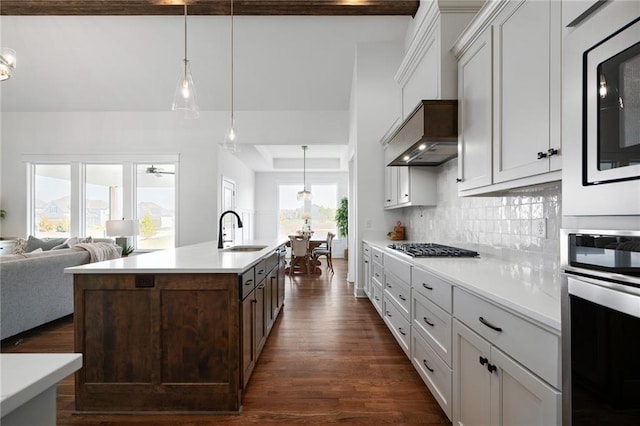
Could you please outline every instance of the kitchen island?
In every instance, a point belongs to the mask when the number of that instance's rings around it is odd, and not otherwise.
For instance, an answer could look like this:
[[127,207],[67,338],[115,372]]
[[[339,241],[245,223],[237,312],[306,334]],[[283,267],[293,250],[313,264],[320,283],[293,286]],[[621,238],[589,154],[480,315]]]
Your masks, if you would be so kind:
[[218,249],[215,241],[69,268],[64,271],[74,274],[74,307],[75,351],[83,354],[84,366],[76,376],[76,407],[78,411],[109,412],[158,411],[238,412],[241,408],[241,391],[247,382],[270,330],[284,303],[284,240],[246,241],[231,248]]

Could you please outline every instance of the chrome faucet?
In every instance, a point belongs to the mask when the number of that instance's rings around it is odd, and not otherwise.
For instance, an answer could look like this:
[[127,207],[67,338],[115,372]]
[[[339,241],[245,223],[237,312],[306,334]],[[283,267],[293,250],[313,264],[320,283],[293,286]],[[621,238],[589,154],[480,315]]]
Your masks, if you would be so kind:
[[219,220],[219,227],[218,244],[218,248],[220,249],[224,248],[223,247],[222,226],[223,218],[226,214],[231,213],[236,216],[238,223],[238,227],[240,228],[244,227],[240,217],[235,211],[231,210],[226,210],[228,211],[223,212],[220,217]]

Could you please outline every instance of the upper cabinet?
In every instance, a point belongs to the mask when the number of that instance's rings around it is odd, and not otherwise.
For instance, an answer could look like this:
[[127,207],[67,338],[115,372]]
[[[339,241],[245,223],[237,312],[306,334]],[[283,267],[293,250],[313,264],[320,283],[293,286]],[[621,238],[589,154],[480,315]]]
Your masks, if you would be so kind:
[[459,195],[471,195],[501,191],[561,179],[561,128],[560,124],[561,94],[561,3],[553,0],[512,0],[507,2],[489,1],[453,47],[458,57],[459,119]]
[[417,166],[417,167],[392,167],[385,167],[385,200],[384,205],[385,209],[389,209],[413,206],[435,206],[437,203],[437,196],[436,185],[437,175],[436,170],[428,167]]

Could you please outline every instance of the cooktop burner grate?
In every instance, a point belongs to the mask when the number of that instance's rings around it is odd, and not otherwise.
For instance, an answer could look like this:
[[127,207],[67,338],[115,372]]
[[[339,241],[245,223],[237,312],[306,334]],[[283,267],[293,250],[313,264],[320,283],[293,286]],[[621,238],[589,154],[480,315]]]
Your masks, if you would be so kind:
[[388,247],[413,257],[475,257],[479,256],[479,253],[474,251],[432,243],[396,243],[388,245]]

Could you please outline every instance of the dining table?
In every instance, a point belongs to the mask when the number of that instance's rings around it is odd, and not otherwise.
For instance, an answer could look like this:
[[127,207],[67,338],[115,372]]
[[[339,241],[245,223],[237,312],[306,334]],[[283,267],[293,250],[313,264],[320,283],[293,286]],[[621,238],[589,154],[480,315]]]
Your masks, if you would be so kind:
[[[311,271],[310,273],[316,275],[321,275],[322,271],[320,267],[321,263],[318,259],[314,259],[312,255],[314,249],[327,242],[325,239],[310,239],[309,242],[308,255],[309,253],[309,263]],[[297,264],[294,270],[294,273],[300,273],[307,274],[307,267],[305,263]],[[287,266],[285,270],[286,274],[290,274],[290,266]],[[291,247],[290,241],[287,241],[286,246]]]

